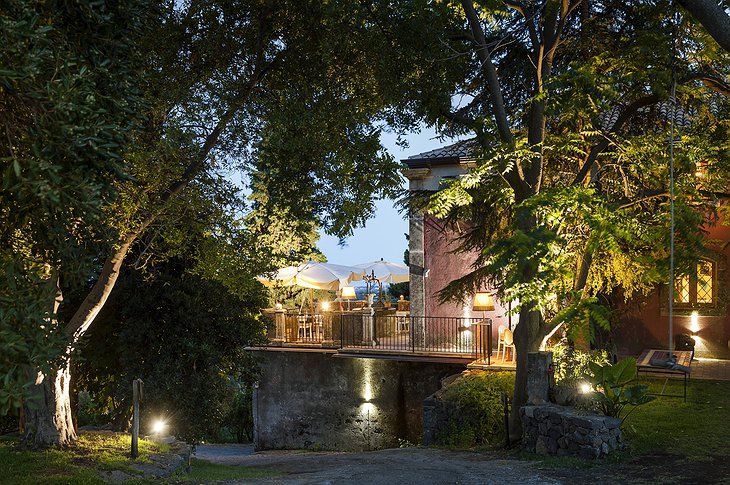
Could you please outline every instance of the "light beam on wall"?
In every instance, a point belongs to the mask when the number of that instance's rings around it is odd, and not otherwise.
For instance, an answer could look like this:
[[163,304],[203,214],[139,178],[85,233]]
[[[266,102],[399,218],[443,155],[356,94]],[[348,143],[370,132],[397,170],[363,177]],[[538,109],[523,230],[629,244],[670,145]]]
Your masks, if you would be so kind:
[[691,314],[690,319],[690,328],[689,328],[692,333],[696,333],[700,330],[699,323],[699,319],[698,312],[694,310]]
[[370,402],[373,398],[372,371],[372,362],[368,359],[363,359],[363,382],[362,397],[366,402]]

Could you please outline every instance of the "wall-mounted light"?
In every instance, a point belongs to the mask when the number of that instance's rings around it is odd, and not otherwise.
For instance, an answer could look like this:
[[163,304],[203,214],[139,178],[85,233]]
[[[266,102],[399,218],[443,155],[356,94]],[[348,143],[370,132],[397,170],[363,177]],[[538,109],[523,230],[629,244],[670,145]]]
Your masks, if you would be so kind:
[[283,304],[281,303],[276,303],[275,305],[275,309],[278,310],[282,310],[283,308]]
[[323,311],[329,311],[331,306],[329,301],[324,301],[321,303],[321,307]]

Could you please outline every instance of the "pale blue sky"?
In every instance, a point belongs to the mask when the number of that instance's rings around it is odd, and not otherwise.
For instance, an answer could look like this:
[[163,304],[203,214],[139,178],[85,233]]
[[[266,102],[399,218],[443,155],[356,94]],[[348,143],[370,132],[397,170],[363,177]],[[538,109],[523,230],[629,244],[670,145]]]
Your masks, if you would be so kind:
[[[344,246],[339,246],[337,238],[322,234],[317,245],[331,263],[350,265],[369,262],[382,259],[398,263],[403,263],[403,254],[407,246],[405,235],[408,231],[407,220],[394,208],[395,200],[381,200],[376,203],[377,211],[375,217],[369,220],[365,227],[355,230],[354,235],[347,239]],[[405,137],[409,145],[405,150],[396,145],[396,138],[395,134],[383,133],[382,142],[388,152],[398,160],[404,159],[416,154],[435,149],[450,143],[450,141],[438,141],[435,131],[423,127],[422,133],[415,133]],[[404,188],[408,182],[403,179]]]

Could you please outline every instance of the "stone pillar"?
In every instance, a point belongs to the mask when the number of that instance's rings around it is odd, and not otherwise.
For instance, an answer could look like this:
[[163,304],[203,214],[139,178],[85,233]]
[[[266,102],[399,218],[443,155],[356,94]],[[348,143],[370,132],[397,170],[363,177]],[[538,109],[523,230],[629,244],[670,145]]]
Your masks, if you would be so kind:
[[323,324],[322,347],[336,347],[334,340],[334,325],[340,325],[340,321],[339,318],[334,318],[339,315],[339,314],[328,311],[323,313]]
[[276,346],[281,346],[286,340],[286,310],[282,309],[274,309],[275,329],[275,333],[274,338],[270,340],[271,345]]
[[425,278],[424,233],[424,219],[421,211],[414,212],[409,215],[409,253],[410,275],[410,305],[411,325],[410,333],[413,345],[420,346],[424,344],[424,331],[425,319],[420,317],[426,317],[425,304],[425,295],[426,285]]
[[375,313],[374,308],[370,307],[362,310],[361,317],[362,315],[362,333],[363,337],[362,342],[365,345],[371,346],[377,344],[377,340],[375,334]]
[[548,402],[548,395],[551,378],[550,374],[552,367],[552,352],[532,352],[528,354],[527,385],[528,398],[527,403],[534,405],[540,405]]

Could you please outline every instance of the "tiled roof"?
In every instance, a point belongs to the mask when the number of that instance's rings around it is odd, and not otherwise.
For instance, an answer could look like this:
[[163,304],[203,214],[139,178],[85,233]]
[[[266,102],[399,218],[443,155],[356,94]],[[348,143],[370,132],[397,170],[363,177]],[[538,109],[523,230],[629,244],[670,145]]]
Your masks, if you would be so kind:
[[401,161],[411,168],[416,168],[436,164],[454,164],[466,161],[474,161],[474,153],[478,147],[475,139],[461,140],[453,144],[411,156]]
[[[671,101],[663,101],[654,105],[641,107],[637,111],[638,114],[649,115],[653,113],[657,114],[659,118],[668,123],[671,119],[673,113],[675,125],[682,127],[692,126],[693,120],[697,115],[697,110],[692,107],[685,107],[678,104],[673,109]],[[599,116],[598,125],[602,130],[609,130],[615,123],[626,106],[617,106]]]

